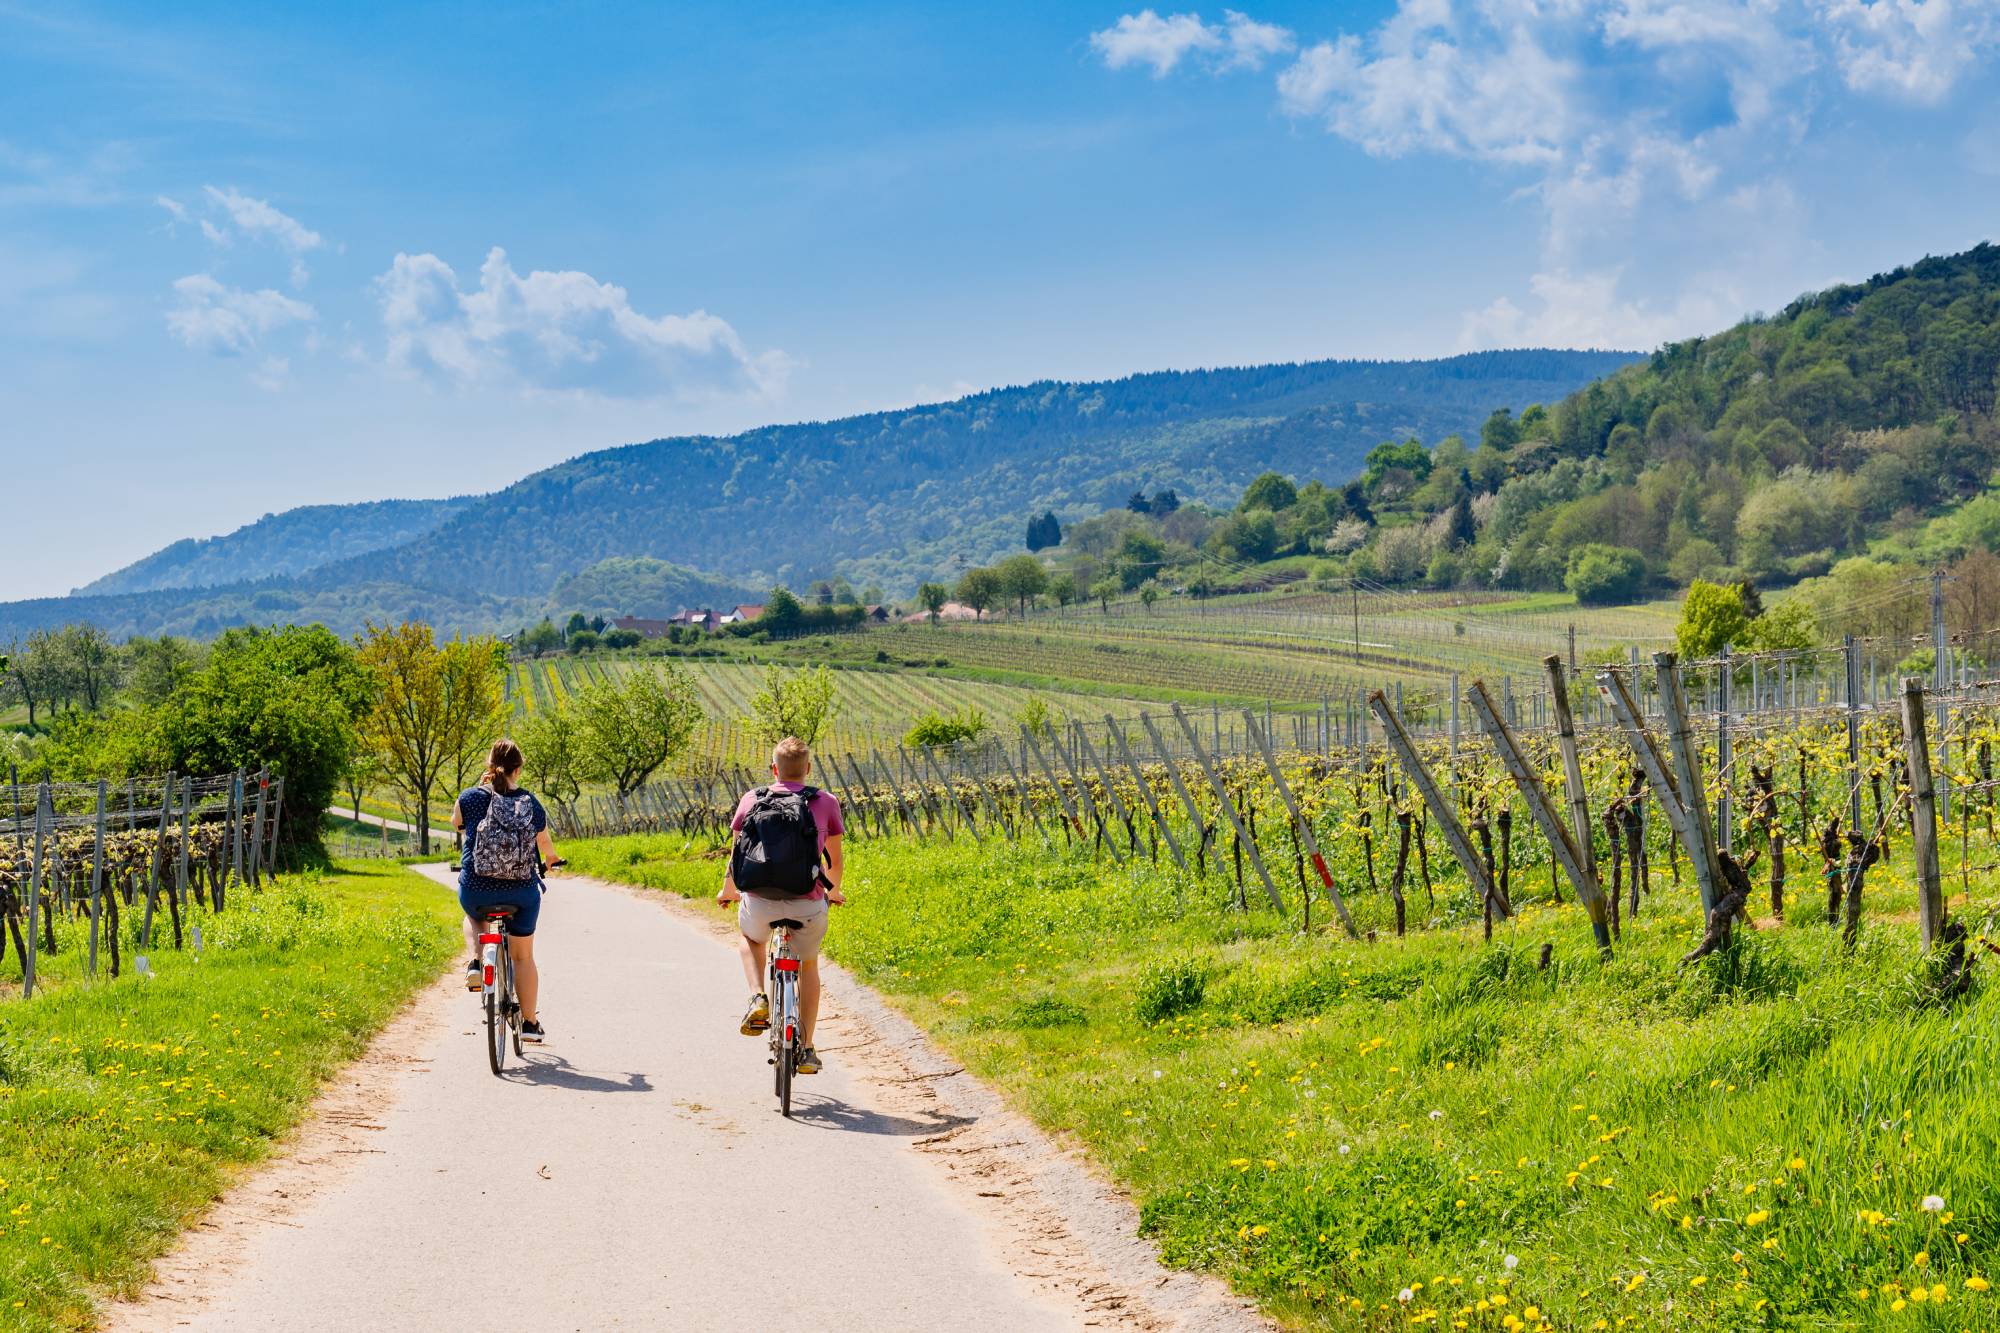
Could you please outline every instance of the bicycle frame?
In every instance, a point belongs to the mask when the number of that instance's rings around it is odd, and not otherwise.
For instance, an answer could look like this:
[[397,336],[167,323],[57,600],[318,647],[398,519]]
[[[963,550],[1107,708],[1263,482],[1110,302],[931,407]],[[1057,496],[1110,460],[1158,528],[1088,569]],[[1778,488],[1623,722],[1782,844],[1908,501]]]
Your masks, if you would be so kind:
[[498,1077],[504,1068],[507,1043],[511,1037],[516,1058],[523,1057],[519,1028],[519,1006],[515,991],[513,961],[507,942],[510,934],[506,918],[484,919],[479,937],[483,999],[487,1025],[487,1045],[491,1072]]
[[769,946],[769,980],[768,996],[772,1010],[769,1037],[772,1063],[776,1071],[775,1088],[782,1115],[790,1117],[792,1083],[800,1051],[798,1024],[799,1015],[797,986],[800,961],[791,948],[789,928],[781,926],[773,930]]

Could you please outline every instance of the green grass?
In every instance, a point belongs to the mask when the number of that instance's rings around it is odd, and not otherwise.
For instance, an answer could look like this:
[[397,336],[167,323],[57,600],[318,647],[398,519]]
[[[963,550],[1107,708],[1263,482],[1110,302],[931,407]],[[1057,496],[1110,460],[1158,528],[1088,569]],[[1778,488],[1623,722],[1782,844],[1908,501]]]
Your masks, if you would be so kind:
[[0,996],[0,1330],[89,1327],[99,1290],[132,1291],[144,1282],[150,1262],[231,1183],[237,1168],[257,1160],[301,1118],[324,1079],[356,1054],[416,988],[434,976],[456,945],[455,907],[433,883],[395,864],[349,863],[326,875],[286,876],[259,893],[239,888],[220,917],[194,907],[189,924],[203,929],[204,950],[175,952],[156,938],[150,978],[133,975],[129,938],[123,978],[84,980],[81,924],[65,924],[56,956],[42,955],[34,999]]
[[[862,843],[850,849],[849,905],[836,917],[828,948],[1047,1128],[1077,1141],[1134,1196],[1168,1263],[1219,1273],[1289,1325],[1312,1328],[1505,1327],[1696,1329],[2000,1328],[2000,1293],[1966,1286],[2000,1278],[2000,989],[1987,974],[1971,995],[1944,1005],[1925,989],[1905,874],[1871,878],[1868,922],[1856,956],[1799,900],[1791,924],[1741,931],[1732,950],[1685,969],[1677,961],[1699,935],[1691,889],[1677,894],[1664,877],[1607,966],[1596,960],[1579,909],[1532,902],[1487,945],[1474,929],[1447,927],[1371,944],[1297,932],[1295,920],[1229,910],[1214,885],[1183,884],[1149,867],[1121,871],[1067,855],[1021,856],[1010,848]],[[634,837],[566,847],[577,868],[694,897],[713,891],[719,869],[683,837]],[[1995,929],[1995,885],[1978,880],[1952,907],[1977,932]]]

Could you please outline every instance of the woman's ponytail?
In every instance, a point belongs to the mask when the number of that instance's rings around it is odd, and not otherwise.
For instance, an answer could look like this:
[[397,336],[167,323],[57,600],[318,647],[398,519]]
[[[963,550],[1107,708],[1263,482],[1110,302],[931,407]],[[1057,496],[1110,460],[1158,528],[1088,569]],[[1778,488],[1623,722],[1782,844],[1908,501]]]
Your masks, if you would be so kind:
[[481,785],[487,786],[499,794],[508,794],[515,788],[514,780],[524,762],[522,751],[513,739],[503,737],[495,742],[491,749]]

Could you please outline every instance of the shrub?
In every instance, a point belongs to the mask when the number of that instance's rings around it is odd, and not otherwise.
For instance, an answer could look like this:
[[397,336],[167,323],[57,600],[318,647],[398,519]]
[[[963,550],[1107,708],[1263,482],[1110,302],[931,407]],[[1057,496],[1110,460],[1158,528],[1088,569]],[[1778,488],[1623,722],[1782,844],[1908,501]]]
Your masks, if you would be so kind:
[[1196,958],[1180,958],[1149,964],[1141,975],[1135,1007],[1136,1016],[1144,1023],[1153,1024],[1200,1006],[1205,995],[1208,978],[1207,964]]
[[947,715],[932,710],[921,716],[905,736],[905,744],[912,746],[947,746],[961,741],[976,739],[988,730],[989,724],[985,714],[975,706],[968,705],[962,712]]
[[1614,604],[1633,600],[1645,584],[1646,568],[1643,554],[1633,548],[1592,543],[1577,547],[1570,553],[1564,585],[1584,605]]

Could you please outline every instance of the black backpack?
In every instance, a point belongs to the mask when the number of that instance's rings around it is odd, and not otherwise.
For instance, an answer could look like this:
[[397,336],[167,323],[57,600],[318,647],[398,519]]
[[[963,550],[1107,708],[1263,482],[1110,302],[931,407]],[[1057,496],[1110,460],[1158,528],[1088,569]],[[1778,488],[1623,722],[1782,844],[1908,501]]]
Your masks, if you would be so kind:
[[764,786],[752,792],[752,804],[736,837],[731,860],[732,875],[737,889],[770,898],[802,898],[810,895],[816,886],[820,857],[817,825],[810,808],[819,791],[809,786],[793,792]]

